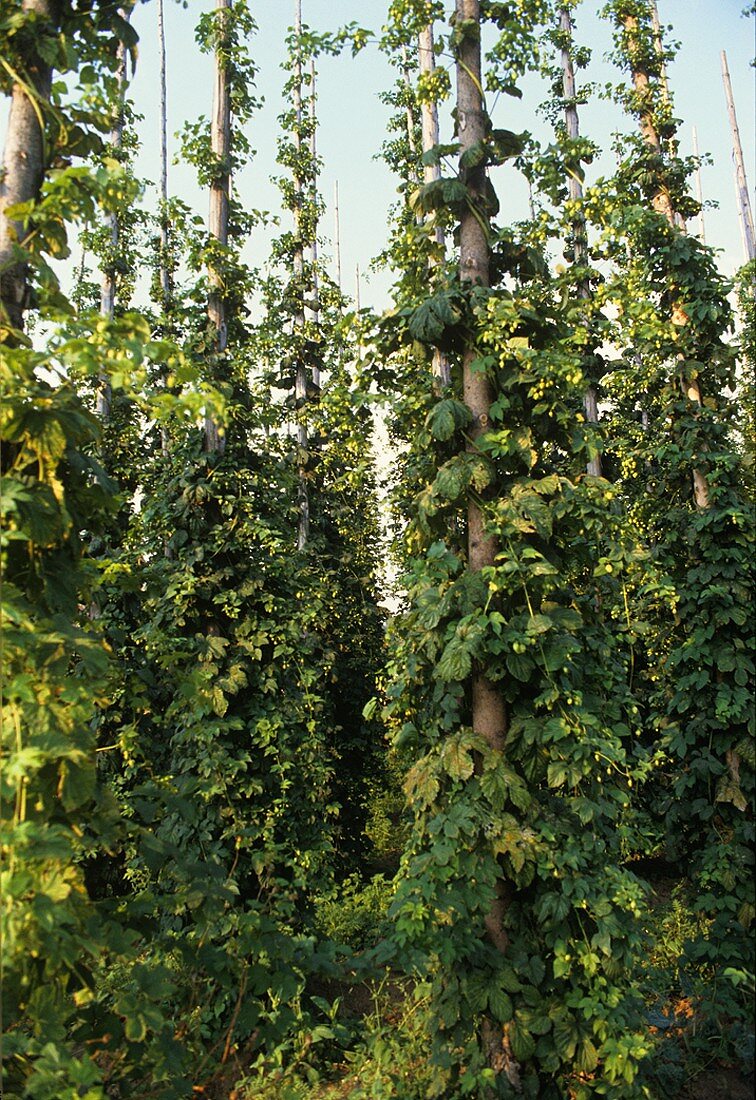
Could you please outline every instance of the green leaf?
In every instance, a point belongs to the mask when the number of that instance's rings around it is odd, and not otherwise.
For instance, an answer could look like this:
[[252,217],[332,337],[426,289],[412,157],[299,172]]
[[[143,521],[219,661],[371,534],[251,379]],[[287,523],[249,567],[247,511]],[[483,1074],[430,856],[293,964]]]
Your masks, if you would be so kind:
[[489,990],[488,999],[489,1008],[495,1020],[501,1024],[505,1024],[512,1020],[513,1014],[513,1007],[511,999],[507,993],[502,988],[494,987]]
[[498,973],[498,979],[502,987],[509,993],[516,993],[522,990],[522,984],[518,978],[513,967],[504,965]]
[[[481,788],[493,809],[500,810],[504,808],[507,802],[508,792],[508,785],[503,768],[498,766],[498,762],[495,758],[491,758],[491,762],[485,767],[480,780]],[[492,766],[488,765],[492,762]]]
[[468,780],[473,773],[474,765],[470,745],[464,743],[464,734],[451,738],[444,746],[441,757],[441,765],[451,778],[457,780]]
[[437,292],[422,303],[410,316],[408,327],[411,336],[422,343],[438,345],[443,341],[446,330],[457,326],[461,319],[461,312],[453,296],[447,292]]
[[228,710],[229,702],[220,687],[216,684],[212,690],[212,701],[214,713],[219,717],[224,717]]
[[590,1073],[595,1069],[598,1064],[598,1053],[591,1039],[586,1037],[581,1041],[575,1062],[577,1070],[582,1073]]
[[468,476],[468,471],[461,456],[457,456],[443,465],[439,470],[434,481],[434,488],[438,495],[449,501],[453,501],[459,498],[465,491],[469,483]]
[[547,775],[548,785],[551,787],[558,787],[564,785],[566,778],[567,766],[564,761],[556,761],[548,764]]
[[555,1046],[558,1054],[564,1062],[573,1059],[579,1035],[577,1028],[571,1016],[567,1014],[566,1010],[560,1007],[558,1017],[553,1020],[553,1034]]
[[435,800],[440,788],[439,782],[436,776],[430,759],[425,757],[414,764],[405,778],[404,789],[409,803],[416,802],[423,806],[428,806]]
[[133,1042],[139,1042],[143,1041],[147,1033],[147,1025],[144,1017],[140,1012],[135,1012],[126,1017],[124,1029],[125,1033],[127,1039]]
[[472,657],[469,647],[455,635],[446,646],[436,667],[436,675],[440,680],[451,683],[465,680],[469,676],[472,666]]
[[490,140],[495,159],[494,163],[501,163],[506,160],[519,155],[523,152],[528,135],[524,133],[518,134],[505,129],[493,129]]
[[424,185],[413,194],[410,201],[412,209],[417,213],[427,214],[433,211],[448,209],[457,216],[461,215],[467,207],[468,197],[468,190],[464,182],[455,178],[442,178]]
[[506,665],[508,670],[513,677],[523,683],[528,681],[535,666],[533,661],[529,656],[520,654],[511,653],[506,656]]
[[471,413],[467,406],[451,398],[447,398],[437,403],[427,417],[426,424],[434,438],[443,441],[448,441],[458,429],[466,427],[471,421]]
[[460,147],[458,142],[450,144],[439,144],[424,152],[421,159],[422,164],[429,166],[435,166],[439,164],[443,158],[457,155]]
[[461,168],[466,169],[473,168],[488,162],[489,150],[487,145],[483,140],[475,143],[464,151],[459,162]]
[[553,624],[551,619],[547,616],[540,614],[536,614],[528,617],[526,624],[526,631],[531,634],[542,634],[550,630]]
[[517,1061],[521,1063],[525,1062],[532,1056],[535,1051],[535,1041],[530,1033],[517,1021],[513,1021],[509,1027],[509,1037],[512,1053]]

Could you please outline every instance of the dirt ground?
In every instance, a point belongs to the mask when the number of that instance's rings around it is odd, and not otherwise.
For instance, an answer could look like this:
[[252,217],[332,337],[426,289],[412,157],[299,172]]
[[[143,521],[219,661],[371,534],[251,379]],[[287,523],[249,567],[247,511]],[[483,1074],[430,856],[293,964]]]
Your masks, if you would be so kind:
[[680,1100],[754,1100],[755,1091],[753,1073],[745,1078],[737,1069],[723,1068],[711,1070],[700,1076],[693,1082],[686,1086],[680,1096]]

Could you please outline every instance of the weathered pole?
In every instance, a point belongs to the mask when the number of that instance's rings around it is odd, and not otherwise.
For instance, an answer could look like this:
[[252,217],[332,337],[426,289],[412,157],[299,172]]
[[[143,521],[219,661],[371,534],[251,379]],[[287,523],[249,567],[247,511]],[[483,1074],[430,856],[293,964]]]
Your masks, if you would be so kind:
[[[568,139],[575,141],[579,138],[579,120],[577,108],[575,75],[571,49],[572,39],[572,23],[569,9],[565,7],[560,10],[560,30],[563,36],[561,50],[565,126]],[[576,171],[568,171],[568,192],[570,200],[575,204],[575,213],[572,219],[572,230],[575,265],[579,267],[587,266],[588,252],[586,224],[581,204],[584,196],[582,184]],[[598,396],[595,387],[589,384],[584,394],[583,402],[586,419],[589,423],[598,424]],[[585,276],[578,282],[578,295],[587,303],[593,298],[589,278]],[[601,457],[597,456],[587,461],[587,474],[597,477],[602,477]]]
[[[103,316],[112,319],[115,311],[116,285],[116,278],[114,266],[120,238],[120,226],[118,212],[114,210],[107,215],[106,221],[109,231],[111,254],[111,261],[104,270],[101,289],[100,311]],[[116,90],[116,100],[110,137],[110,147],[117,156],[123,147],[123,136],[126,84],[126,50],[123,42],[119,42],[117,51]],[[122,10],[121,14],[128,19],[131,12]]]
[[[456,23],[466,31],[459,44],[456,69],[457,89],[457,124],[461,160],[467,152],[483,143],[487,135],[487,119],[483,104],[481,71],[480,0],[456,0]],[[463,170],[470,200],[461,216],[459,254],[460,278],[463,284],[490,286],[490,255],[487,224],[479,212],[484,206],[486,176],[484,166],[478,164]],[[476,664],[472,674],[472,723],[474,731],[482,736],[493,751],[502,753],[507,729],[507,718],[503,697],[497,686],[486,676],[485,669]],[[485,372],[474,367],[478,353],[471,340],[463,351],[463,394],[471,415],[469,450],[475,452],[480,438],[488,431],[491,407],[494,397],[491,383]],[[486,531],[485,516],[479,504],[471,498],[467,510],[468,542],[468,570],[475,574],[495,564],[497,551],[496,539]],[[500,880],[494,901],[485,921],[490,940],[503,953],[509,944],[504,925],[506,903],[505,882]]]
[[[313,225],[313,231],[310,246],[311,279],[312,293],[312,320],[314,325],[318,327],[320,314],[319,303],[318,246],[318,186],[317,163],[317,123],[316,100],[316,64],[313,56],[310,66],[310,146],[312,181]],[[319,388],[321,383],[320,368],[316,360],[312,368],[312,378],[313,386]]]
[[705,244],[706,239],[705,232],[705,223],[704,219],[702,178],[699,151],[697,130],[695,126],[692,129],[692,145],[694,157],[696,161],[695,173],[696,187],[696,196],[700,207],[699,218],[699,238],[701,242]]
[[293,321],[300,348],[297,358],[295,377],[295,398],[298,481],[298,519],[297,548],[302,551],[306,548],[309,537],[309,500],[306,478],[306,460],[308,441],[305,409],[307,401],[307,372],[302,349],[305,329],[304,247],[302,218],[304,197],[301,175],[302,131],[303,117],[302,88],[302,0],[295,0],[295,28],[293,97],[295,120],[294,143],[297,155],[294,170],[294,213],[295,223],[293,265],[296,305]]
[[[113,210],[105,217],[109,232],[110,255],[103,272],[101,287],[100,312],[103,317],[109,320],[114,319],[117,287],[116,274],[116,264],[120,240],[120,224],[118,210]],[[127,79],[125,45],[121,40],[117,48],[116,99],[110,138],[110,146],[116,155],[122,150]],[[112,400],[112,388],[106,375],[102,375],[99,382],[96,398],[96,411],[99,418],[106,423],[110,419]],[[120,9],[120,15],[128,21],[131,16],[131,7]]]
[[336,282],[337,288],[341,291],[342,282],[341,259],[340,224],[339,191],[338,179],[334,183],[334,255],[336,270]]
[[[214,169],[210,190],[209,232],[221,248],[225,248],[228,242],[230,179],[229,163],[231,150],[231,102],[226,57],[228,41],[228,14],[232,6],[232,0],[216,0],[217,40],[215,55],[213,104],[211,122],[211,148],[214,161]],[[208,317],[214,333],[215,352],[219,359],[226,353],[228,338],[225,293],[222,276],[212,261],[208,271],[210,286],[208,301]],[[211,416],[206,414],[204,448],[207,453],[223,453],[225,441]]]
[[417,148],[415,132],[415,119],[411,104],[412,83],[410,73],[408,52],[406,44],[402,44],[402,72],[407,98],[405,106],[407,136],[409,149],[413,165],[413,174],[417,175]]
[[[633,60],[631,64],[632,77],[641,107],[639,121],[641,134],[648,146],[657,157],[661,158],[661,142],[654,123],[650,105],[650,83],[648,74],[642,65]],[[652,203],[653,208],[658,212],[663,214],[671,227],[681,229],[669,190],[664,180],[660,179]],[[694,466],[692,472],[693,494],[696,505],[703,510],[710,506],[710,497],[706,477],[700,469]],[[698,379],[684,380],[681,374],[682,388],[688,399],[700,408],[703,403]],[[638,19],[634,16],[629,15],[624,17],[623,24],[629,43],[638,39],[639,33]],[[628,54],[632,58],[633,51],[629,47]]]
[[668,108],[671,104],[671,97],[664,54],[661,26],[658,12],[658,8],[656,0],[651,0],[651,15],[654,38],[654,43],[659,61],[660,76],[662,88],[662,94],[664,105]]
[[168,258],[169,252],[168,178],[167,111],[167,60],[164,15],[164,0],[157,0],[157,11],[159,62],[160,112],[160,242],[159,275],[163,313],[167,315],[171,296],[171,282]]
[[737,120],[733,93],[727,61],[726,53],[723,49],[721,53],[722,74],[732,134],[739,212],[747,262],[756,258],[756,234],[747,181],[744,157]]
[[[440,139],[438,108],[436,101],[423,98],[421,104],[422,153],[424,154],[437,146]],[[418,42],[418,54],[420,77],[432,77],[435,69],[435,58],[433,24],[429,23],[419,31]],[[432,368],[436,390],[440,393],[450,385],[450,364],[447,356],[437,348],[434,350]],[[439,248],[440,256],[431,255],[429,262],[431,270],[444,260],[445,248],[445,234],[441,225],[436,224],[434,231],[434,239]],[[441,177],[441,169],[439,164],[424,164],[424,184],[432,183]]]
[[[10,207],[36,199],[43,181],[46,167],[43,116],[51,95],[52,67],[34,47],[34,37],[28,37],[24,69],[25,79],[14,79],[0,178],[0,342],[14,342],[14,333],[23,331],[28,295],[28,266],[16,251],[24,244],[25,232],[22,221],[8,217],[6,210]],[[53,0],[22,0],[21,13],[43,21],[52,20]]]
[[[639,103],[645,105],[640,109],[639,124],[641,135],[649,148],[661,161],[662,153],[661,142],[648,105],[651,91],[648,73],[644,67],[632,60],[632,79]],[[677,221],[670,194],[665,182],[659,179],[658,189],[652,200],[652,205],[656,211],[663,214],[671,225],[676,225]],[[639,31],[638,21],[635,16],[629,15],[624,17],[624,28],[630,42],[638,39]]]
[[[650,0],[650,10],[653,33],[654,47],[657,54],[662,94],[662,102],[667,110],[671,112],[671,95],[664,52],[662,29],[658,11],[657,0]],[[681,229],[685,230],[686,226],[685,218],[676,210],[675,215],[675,222]],[[670,139],[669,145],[670,153],[674,152],[674,140]]]

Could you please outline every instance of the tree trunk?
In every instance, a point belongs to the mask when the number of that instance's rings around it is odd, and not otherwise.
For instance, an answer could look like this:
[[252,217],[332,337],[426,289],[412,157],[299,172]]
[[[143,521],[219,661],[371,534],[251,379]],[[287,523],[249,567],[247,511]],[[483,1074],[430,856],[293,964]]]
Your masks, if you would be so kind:
[[[481,83],[480,0],[456,0],[456,18],[458,27],[464,22],[469,29],[459,45],[457,67],[457,122],[461,156],[486,137],[486,120],[483,108]],[[492,749],[502,752],[508,723],[503,698],[495,685],[486,677],[484,669],[475,667],[472,677],[472,724],[475,732],[481,734]],[[490,257],[486,224],[468,208],[462,216],[460,227],[460,278],[463,283],[490,286]],[[483,371],[473,369],[477,351],[472,340],[463,353],[463,377],[464,399],[472,414],[470,450],[475,450],[477,439],[487,431],[493,395],[491,383]],[[497,551],[496,540],[486,532],[484,515],[477,503],[470,501],[467,514],[468,530],[468,569],[475,573],[494,564]],[[501,951],[506,951],[508,939],[502,923],[506,907],[505,884],[501,879],[495,901],[486,919],[486,927],[492,943]],[[485,182],[485,168],[477,166],[462,171],[473,204],[482,206]]]
[[[5,212],[9,207],[36,199],[42,184],[46,167],[45,158],[45,142],[42,118],[50,98],[52,75],[51,65],[31,46],[22,68],[35,95],[31,98],[27,87],[17,82],[13,83],[0,186],[0,339],[11,342],[17,338],[16,334],[22,332],[28,295],[27,266],[17,253],[17,247],[24,244],[24,227],[22,222],[9,218]],[[42,20],[52,20],[55,0],[22,0],[22,13],[35,15]]]
[[[655,128],[650,111],[647,107],[642,107],[640,114],[640,126],[641,134],[649,148],[661,159],[662,153],[660,138]],[[652,201],[654,209],[665,216],[670,226],[680,228],[668,187],[661,181],[657,192]],[[692,472],[693,494],[696,505],[702,509],[707,509],[710,505],[709,491],[705,476],[702,471],[694,467]],[[650,97],[650,84],[648,74],[642,67],[632,62],[632,79],[641,104],[648,104]],[[701,408],[702,402],[700,387],[697,379],[686,382],[681,379],[682,389],[689,400]],[[629,44],[638,39],[639,33],[638,20],[633,16],[625,16],[624,25]],[[632,59],[633,52],[630,48],[627,52]]]
[[[422,150],[424,154],[439,144],[439,130],[438,107],[436,102],[423,100],[421,104]],[[433,25],[429,24],[420,31],[418,42],[418,51],[420,75],[431,76],[435,69],[435,61]],[[447,356],[438,349],[434,349],[433,364],[434,388],[440,395],[450,384],[450,364]],[[424,165],[424,182],[428,184],[440,178],[441,174],[440,164]],[[442,258],[445,253],[445,237],[443,228],[436,224],[434,236]],[[442,259],[432,256],[430,260],[431,276],[432,270]]]
[[[227,246],[228,232],[230,181],[229,162],[231,147],[231,103],[228,76],[223,58],[227,47],[227,13],[231,8],[233,0],[216,0],[219,42],[215,56],[214,89],[211,125],[211,147],[216,166],[210,190],[209,233],[222,247]],[[209,271],[210,291],[208,303],[208,316],[215,333],[215,352],[219,359],[224,356],[227,346],[227,325],[225,293],[221,274],[211,265]],[[224,445],[218,426],[210,416],[206,416],[204,448],[207,453],[223,453]]]
[[302,9],[301,0],[295,0],[295,17],[294,76],[293,93],[295,116],[295,128],[294,141],[297,154],[294,172],[295,198],[295,230],[293,270],[298,307],[294,317],[295,331],[300,350],[297,360],[295,379],[295,406],[297,421],[298,481],[298,524],[297,547],[300,551],[306,548],[309,537],[309,500],[306,476],[306,461],[308,441],[306,418],[307,390],[307,372],[302,349],[305,327],[304,246],[302,216],[304,197],[301,177],[302,129],[303,112],[302,107],[302,68],[301,55]]
[[[561,52],[565,122],[568,139],[575,140],[579,139],[579,121],[576,100],[576,84],[571,49],[572,22],[569,9],[565,7],[560,10],[560,28],[564,36]],[[572,230],[574,245],[574,263],[578,266],[586,265],[588,257],[586,224],[582,209],[583,191],[582,184],[576,173],[570,172],[568,176],[568,192],[571,201],[577,204],[577,211],[572,220]],[[597,392],[594,386],[589,385],[584,395],[583,403],[587,422],[598,424],[598,407]],[[587,462],[587,474],[597,477],[602,477],[602,467],[600,455]],[[583,278],[578,285],[579,296],[586,301],[591,301],[592,295],[589,279]]]

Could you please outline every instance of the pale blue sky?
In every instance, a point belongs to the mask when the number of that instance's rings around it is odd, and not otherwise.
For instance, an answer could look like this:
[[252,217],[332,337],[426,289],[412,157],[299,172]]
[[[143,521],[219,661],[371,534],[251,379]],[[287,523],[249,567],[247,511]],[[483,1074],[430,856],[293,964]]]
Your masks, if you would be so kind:
[[[754,21],[741,16],[746,0],[658,0],[661,21],[672,26],[682,48],[669,72],[684,154],[691,151],[692,125],[697,126],[700,151],[712,155],[714,164],[703,168],[704,197],[720,206],[705,213],[707,242],[722,250],[720,265],[728,275],[744,261],[734,190],[731,140],[720,69],[720,50],[727,52],[751,189],[756,181],[754,82]],[[387,211],[396,197],[396,182],[381,161],[375,158],[386,135],[387,108],[378,100],[379,92],[391,86],[393,71],[374,45],[356,56],[320,59],[318,147],[325,164],[320,185],[328,208],[322,224],[323,236],[332,238],[334,180],[339,180],[343,287],[352,294],[356,263],[364,270],[386,242]],[[277,211],[279,194],[269,178],[276,173],[277,116],[282,109],[284,38],[293,20],[294,0],[249,0],[260,30],[250,46],[259,66],[258,92],[265,97],[265,107],[251,121],[248,134],[259,155],[235,183],[246,206]],[[166,0],[168,52],[169,146],[172,155],[178,147],[173,135],[186,120],[211,111],[211,60],[200,54],[193,40],[197,16],[212,5],[212,0],[188,0],[188,7]],[[139,62],[132,89],[138,111],[145,116],[139,127],[142,146],[137,171],[151,180],[159,178],[158,87],[156,4],[153,0],[136,8],[133,21],[140,35]],[[377,31],[385,19],[389,0],[303,0],[304,21],[319,29],[333,29],[352,20]],[[495,125],[516,130],[528,129],[548,140],[548,128],[535,110],[545,91],[533,77],[526,82],[523,100],[500,97],[494,112]],[[610,46],[610,28],[597,14],[603,3],[586,1],[578,11],[578,40],[593,48],[593,61],[586,78],[603,83],[616,75],[603,58]],[[630,125],[612,105],[595,99],[580,111],[581,130],[608,150],[612,131]],[[513,168],[499,171],[496,183],[502,207],[501,222],[527,216],[525,185]],[[205,217],[208,198],[197,189],[191,168],[176,166],[170,168],[169,187]],[[386,304],[389,280],[380,274],[363,287],[363,302],[380,308]],[[264,264],[270,235],[261,230],[250,241],[246,254],[252,263]],[[589,173],[611,172],[612,160],[609,152]],[[448,118],[442,140],[452,138]]]
[[[746,0],[659,0],[660,19],[671,26],[682,47],[669,73],[677,115],[682,118],[682,152],[691,152],[692,124],[697,127],[700,150],[712,155],[715,164],[703,168],[704,197],[719,202],[719,209],[706,212],[706,241],[722,249],[721,266],[728,274],[744,261],[734,193],[730,134],[720,69],[720,50],[727,51],[751,187],[755,181],[753,68],[753,21],[740,15]],[[324,236],[332,237],[334,180],[339,180],[343,284],[352,293],[356,263],[364,270],[385,242],[387,211],[395,197],[395,182],[383,164],[374,159],[384,138],[388,110],[377,97],[392,82],[392,71],[374,46],[359,55],[320,59],[318,149],[324,161],[322,189],[328,208],[323,223]],[[280,111],[285,30],[293,21],[294,0],[252,0],[250,6],[260,28],[251,48],[260,68],[258,88],[266,104],[250,125],[250,138],[259,155],[236,183],[246,204],[261,209],[277,210],[277,192],[269,177],[275,173],[276,118]],[[193,26],[209,0],[190,0],[187,9],[167,0],[166,15],[169,62],[169,130],[173,135],[184,119],[210,113],[210,60],[200,55],[193,41]],[[148,3],[138,8],[133,19],[141,37],[139,68],[133,87],[137,108],[143,114],[140,171],[154,180],[158,173],[156,4]],[[376,30],[385,19],[387,0],[303,0],[304,21],[319,29],[331,29],[352,20]],[[614,74],[603,58],[610,46],[610,28],[597,14],[601,4],[586,2],[578,13],[578,38],[594,49],[589,78],[603,83]],[[535,79],[528,81],[523,101],[501,96],[495,109],[495,124],[516,130],[527,128],[547,138],[547,127],[534,111],[543,94]],[[581,129],[608,149],[612,130],[629,125],[610,104],[596,100],[581,110]],[[502,207],[501,220],[526,216],[526,191],[513,169],[497,181]],[[194,186],[189,169],[172,167],[169,185],[205,214],[206,198]],[[363,290],[363,301],[379,307],[385,303],[388,281],[377,275]],[[261,230],[247,251],[252,262],[264,262],[267,236]],[[611,171],[610,153],[595,170]]]

